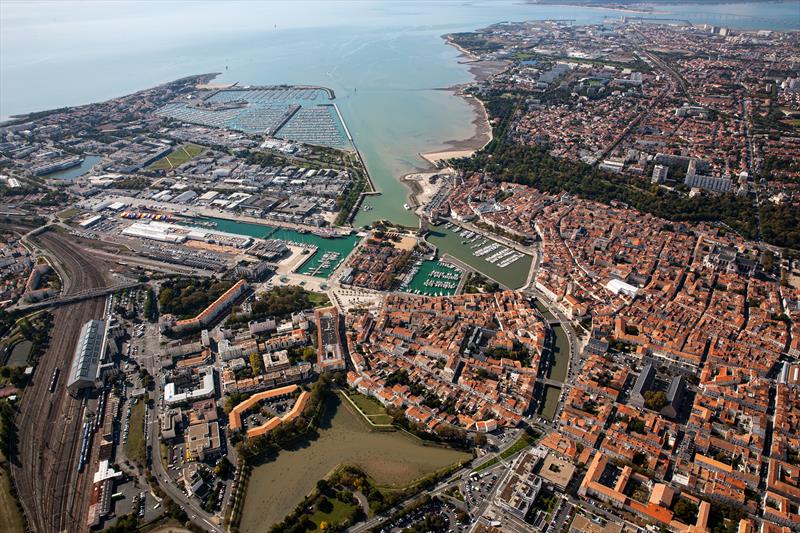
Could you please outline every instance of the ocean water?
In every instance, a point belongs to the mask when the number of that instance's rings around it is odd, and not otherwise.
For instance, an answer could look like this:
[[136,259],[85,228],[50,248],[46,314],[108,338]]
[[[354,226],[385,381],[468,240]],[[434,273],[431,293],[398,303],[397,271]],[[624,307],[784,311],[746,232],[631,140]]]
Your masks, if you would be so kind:
[[[470,31],[502,20],[573,19],[578,23],[595,23],[621,14],[607,9],[533,5],[513,0],[481,1],[438,0],[432,1],[248,1],[216,2],[176,0],[163,2],[71,1],[46,2],[1,0],[0,5],[0,119],[20,113],[104,100],[188,75],[221,71],[220,81],[238,81],[243,84],[315,84],[333,88],[337,101],[381,195],[368,200],[374,209],[358,215],[357,225],[381,218],[414,225],[417,217],[402,208],[408,192],[396,178],[427,165],[417,154],[442,148],[445,141],[470,137],[473,115],[467,104],[442,88],[471,80],[466,66],[460,64],[458,51],[444,44],[441,35],[455,31]],[[800,29],[800,1],[783,3],[658,5],[657,9],[667,14],[655,16],[743,28]]]

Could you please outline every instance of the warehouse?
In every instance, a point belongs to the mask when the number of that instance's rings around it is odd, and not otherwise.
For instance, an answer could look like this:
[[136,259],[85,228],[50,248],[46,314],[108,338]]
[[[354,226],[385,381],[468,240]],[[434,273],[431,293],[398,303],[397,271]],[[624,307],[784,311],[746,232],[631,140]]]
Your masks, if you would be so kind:
[[177,243],[181,243],[185,242],[187,238],[185,234],[178,234],[170,232],[170,225],[157,223],[143,222],[137,222],[126,228],[122,231],[122,235],[132,237],[154,240],[162,242]]

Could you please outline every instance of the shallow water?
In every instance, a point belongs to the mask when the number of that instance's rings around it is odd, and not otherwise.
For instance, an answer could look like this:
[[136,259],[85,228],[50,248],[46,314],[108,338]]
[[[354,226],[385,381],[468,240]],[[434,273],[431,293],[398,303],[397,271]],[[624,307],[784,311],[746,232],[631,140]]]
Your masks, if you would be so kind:
[[404,485],[418,478],[452,464],[470,458],[469,454],[452,450],[422,445],[413,438],[399,432],[370,432],[358,417],[340,402],[337,396],[337,401],[331,403],[320,425],[319,436],[316,440],[299,444],[295,449],[281,451],[277,458],[254,468],[248,486],[241,523],[241,531],[249,533],[267,531],[271,525],[279,521],[316,486],[316,482],[342,463],[354,464],[360,467],[381,485]]

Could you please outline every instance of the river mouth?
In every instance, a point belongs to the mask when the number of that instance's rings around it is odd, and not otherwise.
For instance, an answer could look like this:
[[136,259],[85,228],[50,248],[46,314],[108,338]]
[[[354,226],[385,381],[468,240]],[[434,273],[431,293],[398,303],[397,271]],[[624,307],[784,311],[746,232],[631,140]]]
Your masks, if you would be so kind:
[[241,532],[267,532],[271,526],[280,521],[308,494],[313,490],[317,482],[341,464],[352,464],[362,469],[380,486],[399,488],[440,469],[471,458],[471,454],[441,447],[423,445],[420,441],[402,432],[385,432],[371,431],[357,415],[342,403],[338,395],[331,395],[326,404],[314,439],[300,439],[273,459],[269,458],[254,466],[249,481],[240,526]]

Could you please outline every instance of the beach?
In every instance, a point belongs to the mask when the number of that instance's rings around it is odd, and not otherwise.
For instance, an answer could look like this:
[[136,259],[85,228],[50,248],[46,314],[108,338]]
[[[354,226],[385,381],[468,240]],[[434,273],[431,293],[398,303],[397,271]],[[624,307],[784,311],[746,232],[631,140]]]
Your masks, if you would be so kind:
[[[467,157],[486,146],[493,138],[492,129],[487,112],[483,104],[479,99],[465,91],[468,84],[447,88],[470,105],[474,114],[472,125],[473,130],[470,136],[464,138],[445,141],[443,149],[418,154],[432,165],[437,166],[443,161],[454,158]],[[446,38],[445,43],[460,51],[462,55],[470,59],[461,63],[469,65],[469,71],[473,78],[473,83],[479,83],[503,71],[507,66],[509,62],[496,60],[486,61],[480,60],[457,44]]]

